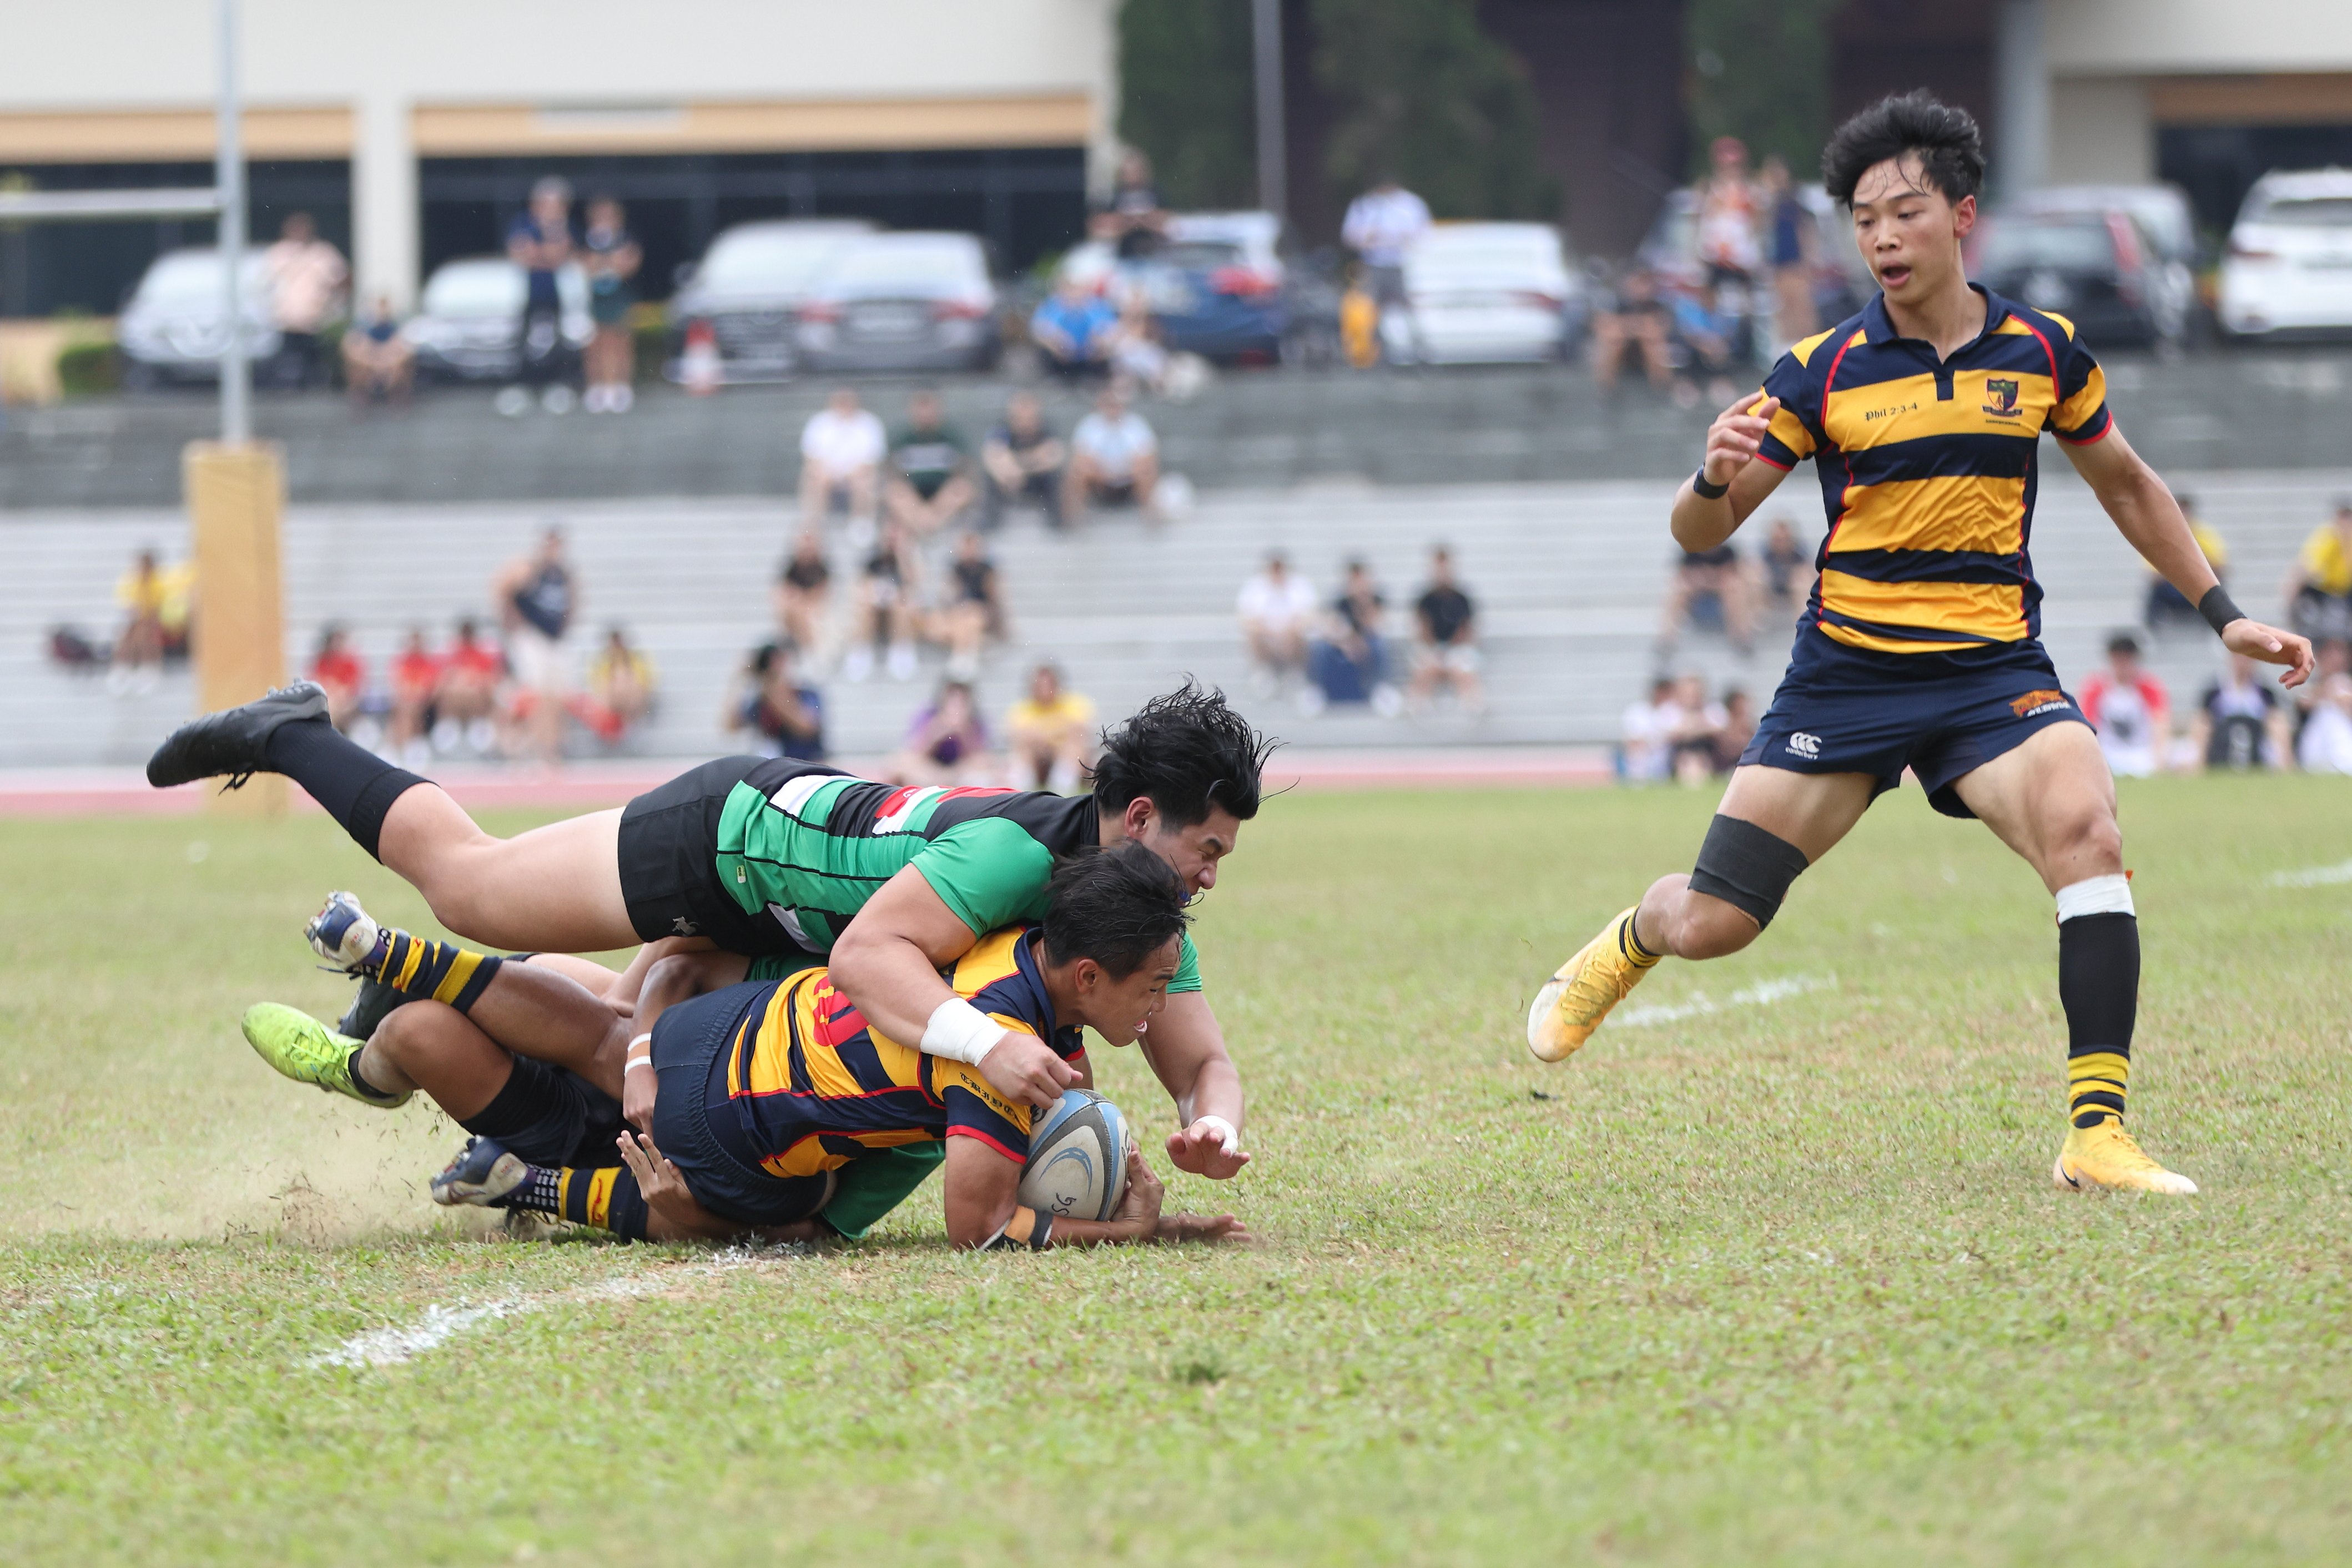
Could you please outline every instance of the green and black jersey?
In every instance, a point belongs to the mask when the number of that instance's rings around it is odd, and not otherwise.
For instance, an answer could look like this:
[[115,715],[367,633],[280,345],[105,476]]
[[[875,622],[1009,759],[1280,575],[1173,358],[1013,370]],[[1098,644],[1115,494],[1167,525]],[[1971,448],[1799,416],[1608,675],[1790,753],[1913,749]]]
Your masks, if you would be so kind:
[[[868,781],[797,760],[738,758],[715,761],[633,804],[623,820],[623,886],[640,935],[705,934],[730,950],[760,954],[788,948],[824,955],[870,896],[900,870],[911,864],[951,912],[977,936],[1044,917],[1048,882],[1057,859],[1099,844],[1099,817],[1095,799],[995,789],[906,788]],[[663,881],[687,882],[695,858],[725,897],[720,908],[698,887],[679,887],[677,898],[661,897]],[[1196,955],[1187,936],[1171,993],[1202,989]]]

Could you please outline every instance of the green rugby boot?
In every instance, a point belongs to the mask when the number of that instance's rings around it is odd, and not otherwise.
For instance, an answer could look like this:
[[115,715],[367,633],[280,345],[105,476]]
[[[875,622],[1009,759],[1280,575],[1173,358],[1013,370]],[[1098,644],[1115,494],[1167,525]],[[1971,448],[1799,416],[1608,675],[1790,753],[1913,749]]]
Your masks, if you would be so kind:
[[256,1003],[242,1019],[243,1034],[257,1053],[282,1075],[383,1110],[404,1106],[414,1091],[386,1097],[373,1091],[355,1079],[352,1064],[363,1042],[335,1032],[307,1014],[278,1003]]

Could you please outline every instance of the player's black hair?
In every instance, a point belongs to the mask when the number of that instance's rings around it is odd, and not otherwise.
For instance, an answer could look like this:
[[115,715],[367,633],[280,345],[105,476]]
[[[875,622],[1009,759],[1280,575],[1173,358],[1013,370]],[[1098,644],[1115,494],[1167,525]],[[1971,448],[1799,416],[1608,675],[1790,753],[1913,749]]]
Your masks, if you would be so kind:
[[1276,742],[1254,729],[1230,707],[1222,692],[1188,680],[1179,690],[1152,699],[1120,726],[1103,734],[1101,756],[1093,768],[1094,795],[1104,811],[1121,812],[1135,800],[1147,797],[1175,826],[1189,827],[1205,821],[1213,807],[1246,821],[1260,807],[1262,768]]
[[1848,119],[1832,134],[1822,152],[1822,172],[1827,193],[1850,208],[1858,182],[1867,170],[1887,160],[1916,155],[1924,182],[1955,204],[1981,193],[1986,164],[1980,129],[1966,110],[1946,105],[1922,89],[1906,94],[1888,96]]
[[1146,846],[1131,841],[1110,849],[1083,852],[1063,862],[1051,876],[1043,930],[1047,958],[1057,965],[1089,957],[1115,978],[1125,979],[1181,932],[1188,922],[1186,888],[1168,864]]

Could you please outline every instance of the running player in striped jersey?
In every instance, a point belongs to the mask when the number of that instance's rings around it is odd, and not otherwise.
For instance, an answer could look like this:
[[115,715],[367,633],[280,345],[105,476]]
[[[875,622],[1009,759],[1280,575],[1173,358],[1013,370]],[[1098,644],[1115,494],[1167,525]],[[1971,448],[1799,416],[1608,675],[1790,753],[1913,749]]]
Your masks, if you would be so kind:
[[[1105,737],[1091,795],[1074,798],[993,789],[898,789],[814,764],[739,756],[708,763],[617,810],[590,813],[501,841],[483,831],[443,789],[360,748],[326,722],[323,693],[307,682],[181,727],[151,757],[147,774],[159,788],[210,777],[278,771],[299,783],[366,851],[416,886],[448,929],[482,944],[572,955],[669,938],[797,967],[828,963],[837,987],[889,1035],[975,1066],[1006,1098],[1044,1107],[1074,1081],[1070,1068],[1031,1037],[995,1027],[950,990],[939,973],[992,929],[1041,916],[1056,858],[1134,841],[1160,854],[1195,894],[1208,890],[1258,803],[1267,743],[1214,693],[1190,685],[1152,701]],[[1243,1091],[1186,939],[1186,954],[1145,1052],[1179,1111],[1167,1149],[1179,1169],[1223,1179],[1242,1168]],[[360,1037],[372,1016],[344,1031]]]
[[2067,1128],[2053,1175],[2059,1185],[2194,1193],[2195,1184],[2148,1157],[2123,1125],[2139,971],[2139,943],[2109,773],[2095,737],[2038,641],[2040,592],[2028,555],[2040,434],[2049,430],[2126,538],[2207,618],[2230,651],[2286,667],[2289,686],[2306,677],[2314,656],[2305,640],[2242,616],[2219,584],[2171,494],[2116,429],[2100,369],[2066,319],[1994,296],[1966,280],[1961,245],[1975,225],[1985,160],[1974,120],[1921,93],[1884,100],[1843,125],[1824,153],[1825,183],[1851,212],[1856,240],[1882,290],[1859,315],[1795,346],[1764,383],[1714,421],[1702,469],[1675,496],[1671,531],[1686,551],[1719,547],[1803,459],[1815,462],[1830,524],[1787,674],[1733,777],[1690,874],[1663,877],[1556,972],[1530,1011],[1528,1042],[1540,1060],[1559,1061],[1580,1048],[1633,985],[1665,956],[1701,960],[1744,949],[1771,920],[1794,878],[1843,839],[1874,798],[1914,771],[1938,812],[1980,819],[2038,872],[2054,898],[2059,925],[2059,991],[2070,1030]]

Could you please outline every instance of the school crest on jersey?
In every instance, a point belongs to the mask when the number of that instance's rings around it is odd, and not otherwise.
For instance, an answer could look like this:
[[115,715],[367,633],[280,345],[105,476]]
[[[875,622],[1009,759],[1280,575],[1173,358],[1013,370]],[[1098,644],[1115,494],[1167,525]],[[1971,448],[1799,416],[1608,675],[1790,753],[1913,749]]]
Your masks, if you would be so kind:
[[1982,406],[1984,413],[1998,417],[2016,417],[2020,413],[2021,382],[2018,378],[1987,378],[1986,390],[1988,400]]

